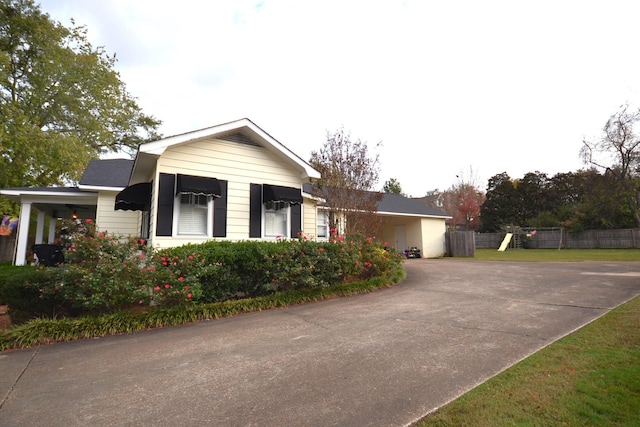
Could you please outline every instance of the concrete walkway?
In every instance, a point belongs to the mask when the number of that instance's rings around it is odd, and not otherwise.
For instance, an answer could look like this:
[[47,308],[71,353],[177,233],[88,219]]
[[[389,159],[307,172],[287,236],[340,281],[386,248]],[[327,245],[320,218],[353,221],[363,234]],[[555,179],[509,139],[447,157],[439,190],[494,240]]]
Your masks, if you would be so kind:
[[407,260],[408,280],[394,287],[365,295],[133,334],[0,353],[0,425],[5,426],[214,426],[406,426],[508,367],[640,293],[640,263],[517,263],[450,260]]

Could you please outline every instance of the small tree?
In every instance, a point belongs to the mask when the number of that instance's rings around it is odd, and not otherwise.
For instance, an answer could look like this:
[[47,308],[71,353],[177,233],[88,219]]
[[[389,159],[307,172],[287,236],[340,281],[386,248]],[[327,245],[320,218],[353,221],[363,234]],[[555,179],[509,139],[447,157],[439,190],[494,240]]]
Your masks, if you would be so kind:
[[[343,127],[332,133],[328,132],[325,144],[318,150],[311,153],[310,164],[322,174],[317,186],[318,195],[326,200],[329,209],[331,226],[346,234],[353,234],[358,233],[370,235],[375,235],[379,228],[380,222],[379,217],[375,214],[377,202],[381,200],[383,194],[371,191],[378,181],[379,173],[379,155],[370,156],[367,143],[360,140],[353,140],[349,134]],[[376,147],[380,146],[379,142]]]
[[390,178],[390,179],[386,181],[383,187],[383,192],[389,194],[396,194],[401,195],[403,194],[401,186],[399,182],[394,178]]
[[443,197],[443,210],[453,217],[450,221],[450,227],[454,229],[460,227],[465,230],[477,230],[480,225],[480,209],[485,199],[484,193],[478,188],[477,179],[471,167],[468,177],[461,172],[457,177],[457,183],[444,192]]

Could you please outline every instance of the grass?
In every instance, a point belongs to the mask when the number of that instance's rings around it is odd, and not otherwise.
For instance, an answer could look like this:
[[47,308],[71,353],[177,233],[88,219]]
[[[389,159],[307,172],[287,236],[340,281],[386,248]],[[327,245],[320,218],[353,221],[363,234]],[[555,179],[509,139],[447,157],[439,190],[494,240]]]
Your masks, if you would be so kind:
[[621,261],[625,262],[634,261],[640,261],[640,249],[564,249],[560,250],[554,249],[508,249],[504,252],[500,252],[494,249],[477,249],[475,259],[479,260],[496,261],[502,261],[555,262],[566,261],[572,262],[585,261]]
[[556,342],[489,380],[422,420],[417,426],[597,426],[601,425],[636,426],[640,424],[640,296],[574,333]]

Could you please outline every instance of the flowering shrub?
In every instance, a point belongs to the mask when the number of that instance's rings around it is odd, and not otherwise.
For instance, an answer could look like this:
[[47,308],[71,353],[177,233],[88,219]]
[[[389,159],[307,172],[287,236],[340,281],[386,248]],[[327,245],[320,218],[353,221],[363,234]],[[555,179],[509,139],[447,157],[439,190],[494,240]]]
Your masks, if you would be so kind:
[[[208,302],[262,295],[276,291],[282,291],[320,287],[327,287],[341,283],[389,274],[401,264],[402,258],[394,252],[388,252],[375,240],[333,235],[329,242],[310,241],[301,236],[297,239],[289,240],[280,239],[275,242],[244,241],[240,242],[210,242],[198,245],[190,245],[165,250],[162,255],[165,261],[174,268],[180,268],[180,273],[196,278],[201,282],[203,295],[202,300]],[[183,260],[190,255],[200,254],[201,258],[196,258],[194,263],[176,262],[172,260]]]
[[[60,243],[64,246],[66,265],[59,268],[60,282],[59,286],[52,285],[55,292],[59,292],[70,307],[69,311],[74,315],[112,312],[138,304],[147,304],[150,300],[150,292],[142,274],[147,255],[144,240],[112,236],[105,232],[97,232],[93,221],[89,219],[83,221],[75,220],[63,224],[64,233]],[[51,291],[46,288],[43,292]]]
[[147,247],[143,240],[113,236],[105,232],[97,232],[94,223],[90,220],[65,223],[66,233],[61,241],[65,249],[66,264],[58,268],[35,269],[28,275],[13,281],[14,296],[10,308],[21,309],[21,316],[70,316],[104,314],[141,305],[149,305],[166,307],[253,297],[280,291],[329,287],[337,284],[391,274],[401,264],[401,258],[394,253],[388,253],[375,239],[338,236],[333,232],[329,242],[308,241],[303,235],[291,240],[278,239],[274,242],[246,241],[239,242],[217,241],[155,251]]

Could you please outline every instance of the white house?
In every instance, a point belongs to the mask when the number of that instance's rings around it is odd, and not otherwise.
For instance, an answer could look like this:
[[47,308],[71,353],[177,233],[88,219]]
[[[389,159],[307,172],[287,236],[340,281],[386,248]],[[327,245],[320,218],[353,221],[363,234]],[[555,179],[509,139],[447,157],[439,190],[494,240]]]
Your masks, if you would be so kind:
[[[97,229],[111,233],[141,237],[157,248],[202,242],[213,239],[223,240],[268,239],[296,237],[299,232],[313,239],[322,239],[327,234],[327,227],[318,208],[320,199],[304,191],[303,186],[320,178],[319,172],[247,118],[142,144],[134,160],[116,159],[90,161],[77,187],[53,188],[13,188],[0,190],[1,194],[21,204],[20,218],[29,218],[32,209],[38,212],[35,243],[43,243],[46,218],[49,218],[47,242],[54,243],[56,219],[74,217],[95,219]],[[445,215],[421,204],[398,195],[385,195],[378,205],[378,213],[384,217],[384,228],[379,238],[388,241],[399,251],[411,246],[419,247],[426,258],[444,254]],[[29,221],[21,221],[18,233],[15,265],[26,264],[29,230]]]

